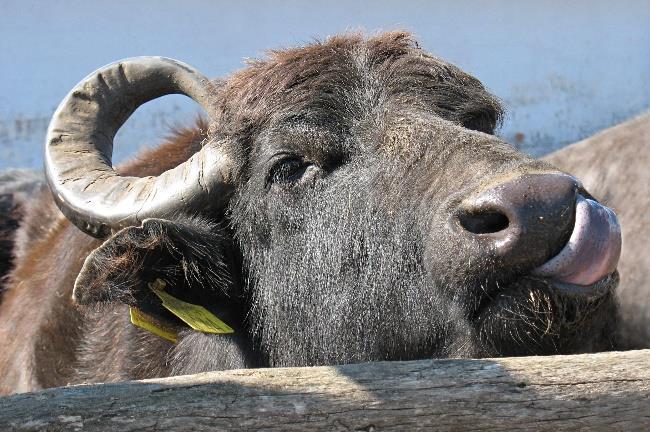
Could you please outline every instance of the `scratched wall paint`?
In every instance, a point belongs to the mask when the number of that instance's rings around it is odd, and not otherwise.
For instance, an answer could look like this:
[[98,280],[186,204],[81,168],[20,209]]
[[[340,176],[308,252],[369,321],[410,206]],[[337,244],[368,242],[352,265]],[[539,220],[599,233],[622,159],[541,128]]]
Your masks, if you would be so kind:
[[[509,142],[535,155],[545,154],[650,108],[650,2],[643,0],[625,0],[614,3],[604,0],[521,2],[516,0],[356,1],[335,0],[318,4],[294,0],[234,2],[201,0],[139,0],[58,1],[2,0],[0,19],[0,167],[39,167],[42,163],[42,144],[49,117],[60,100],[80,78],[102,65],[124,57],[155,54],[175,57],[194,65],[209,76],[222,76],[242,67],[242,58],[259,57],[264,49],[297,45],[345,30],[363,29],[372,31],[400,28],[414,31],[425,48],[473,73],[504,102],[509,113],[499,133]],[[120,133],[116,141],[116,160],[121,160],[144,145],[154,145],[173,125],[191,121],[196,111],[192,103],[177,95],[153,102],[139,110]]]

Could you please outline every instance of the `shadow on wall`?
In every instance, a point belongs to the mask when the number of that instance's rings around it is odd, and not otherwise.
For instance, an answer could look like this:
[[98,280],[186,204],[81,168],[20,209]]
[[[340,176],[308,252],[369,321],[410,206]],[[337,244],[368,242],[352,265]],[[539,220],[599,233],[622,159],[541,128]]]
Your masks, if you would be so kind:
[[[142,107],[125,125],[117,134],[114,152],[114,160],[119,163],[144,147],[155,147],[175,126],[192,124],[194,118],[200,114],[199,110],[185,100],[178,101],[179,96],[172,96],[173,101],[159,100]],[[0,117],[0,170],[15,167],[26,167],[40,169],[46,132],[54,109],[50,113],[30,116],[24,115],[18,115],[10,119]]]
[[[225,76],[242,67],[242,59],[260,57],[265,49],[295,46],[344,31],[363,29],[370,33],[382,30],[405,29],[413,32],[423,48],[455,64],[477,77],[505,103],[508,113],[500,135],[520,149],[539,156],[593,134],[650,108],[650,56],[646,55],[650,44],[650,4],[643,0],[627,0],[613,8],[610,0],[523,2],[504,0],[472,2],[452,0],[395,2],[390,0],[333,1],[320,3],[292,1],[227,3],[190,0],[182,2],[144,0],[128,3],[113,1],[98,7],[96,3],[65,0],[51,3],[28,0],[4,0],[0,22],[0,143],[0,168],[41,167],[44,131],[54,107],[81,78],[97,68],[118,59],[141,55],[161,55],[181,59],[212,77]],[[184,124],[195,115],[196,108],[172,98],[152,108],[144,107],[118,136],[115,160],[119,161],[143,145],[155,145],[166,132],[166,125]]]

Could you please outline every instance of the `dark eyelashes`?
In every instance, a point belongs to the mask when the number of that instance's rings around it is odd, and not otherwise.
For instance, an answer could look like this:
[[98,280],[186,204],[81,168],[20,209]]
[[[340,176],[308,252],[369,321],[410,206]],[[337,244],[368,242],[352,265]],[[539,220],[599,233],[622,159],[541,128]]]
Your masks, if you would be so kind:
[[301,178],[308,166],[313,164],[294,158],[290,159],[283,159],[274,166],[269,175],[269,178],[272,183],[290,183],[298,181]]
[[311,172],[313,171],[309,169],[318,166],[314,163],[295,156],[286,156],[280,158],[273,165],[267,174],[266,183],[266,188],[276,185],[282,187],[292,186],[299,183],[305,176],[307,171]]
[[346,159],[339,155],[327,157],[319,163],[295,154],[277,154],[271,163],[271,167],[266,174],[265,187],[270,188],[271,186],[290,187],[300,184],[314,184],[313,181],[323,177],[337,169],[339,166],[343,165]]

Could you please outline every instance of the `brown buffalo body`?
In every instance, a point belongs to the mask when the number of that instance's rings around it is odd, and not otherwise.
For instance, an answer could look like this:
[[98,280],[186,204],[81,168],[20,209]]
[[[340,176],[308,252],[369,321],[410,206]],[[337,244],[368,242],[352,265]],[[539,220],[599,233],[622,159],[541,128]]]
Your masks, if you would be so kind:
[[623,237],[623,248],[619,266],[620,280],[617,296],[621,306],[620,339],[619,349],[650,348],[650,255],[647,251],[650,240],[650,114],[644,114],[634,119],[604,131],[549,155],[544,158],[560,168],[577,176],[591,193],[616,211],[621,221]]

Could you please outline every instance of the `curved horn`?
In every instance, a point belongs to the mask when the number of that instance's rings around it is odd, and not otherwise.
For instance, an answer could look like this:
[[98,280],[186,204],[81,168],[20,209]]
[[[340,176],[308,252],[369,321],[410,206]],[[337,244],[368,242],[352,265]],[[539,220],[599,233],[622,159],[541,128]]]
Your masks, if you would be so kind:
[[117,175],[112,166],[113,139],[118,130],[139,106],[151,100],[167,94],[184,94],[200,104],[209,114],[213,113],[210,98],[211,82],[190,66],[172,59],[160,57],[137,57],[116,62],[99,69],[82,80],[64,99],[55,112],[48,128],[45,151],[45,169],[47,179],[57,204],[66,217],[84,232],[96,237],[106,237],[111,230],[140,224],[143,219],[155,217],[161,218],[182,210],[198,211],[209,203],[209,195],[227,193],[231,167],[230,159],[209,143],[184,163],[155,177],[129,177]]

